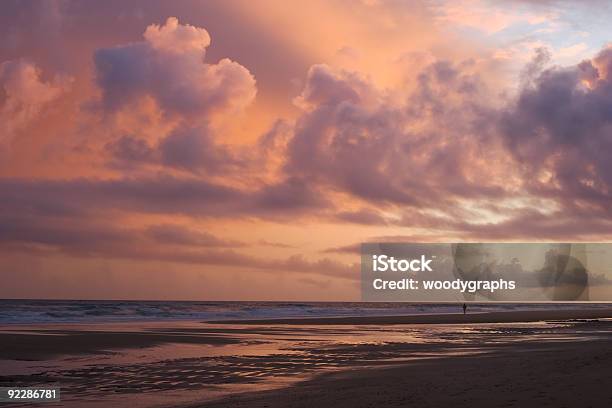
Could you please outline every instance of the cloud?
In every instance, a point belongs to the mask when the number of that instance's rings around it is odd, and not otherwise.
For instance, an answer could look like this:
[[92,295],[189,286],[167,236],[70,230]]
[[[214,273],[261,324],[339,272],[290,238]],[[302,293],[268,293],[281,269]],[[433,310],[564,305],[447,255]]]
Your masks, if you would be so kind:
[[170,53],[183,54],[202,53],[203,57],[206,48],[210,45],[211,40],[209,34],[205,29],[196,27],[189,25],[180,25],[178,19],[174,17],[169,17],[163,27],[155,24],[148,26],[143,36],[148,41],[152,48]]
[[363,208],[356,211],[341,211],[335,214],[335,219],[358,224],[371,225],[383,225],[387,224],[386,218],[378,212],[370,209]]
[[606,48],[592,59],[570,67],[555,67],[545,70],[528,86],[522,89],[515,103],[506,108],[500,118],[500,130],[509,151],[526,172],[527,187],[532,194],[553,198],[560,203],[567,214],[580,215],[587,219],[589,215],[610,216],[609,202],[612,197],[612,167],[609,159],[612,154],[612,140],[610,136],[612,128],[612,48]]
[[84,219],[21,216],[17,217],[8,217],[0,214],[0,251],[7,251],[12,254],[23,251],[31,255],[55,255],[59,253],[81,258],[87,257],[113,259],[151,260],[174,263],[225,266],[290,273],[297,272],[335,277],[354,280],[358,278],[356,265],[343,263],[326,258],[315,260],[309,260],[300,255],[294,255],[286,258],[258,257],[240,253],[228,248],[245,247],[246,243],[222,239],[209,233],[171,224],[152,225],[144,228],[127,228]]
[[240,242],[224,240],[204,231],[196,231],[184,227],[171,224],[162,224],[160,225],[152,225],[146,229],[146,235],[161,244],[172,245],[172,244],[188,246],[209,247],[241,247],[246,244]]
[[553,7],[538,8],[526,2],[514,2],[511,7],[505,2],[498,3],[476,0],[464,0],[452,2],[436,3],[432,9],[436,15],[437,22],[446,27],[456,27],[467,28],[480,31],[487,35],[493,35],[515,26],[526,24],[537,27],[542,26],[554,26],[558,17],[558,11]]
[[499,168],[507,164],[495,142],[489,143],[489,131],[495,119],[495,113],[487,99],[478,76],[469,63],[455,64],[445,61],[436,61],[417,76],[417,89],[408,95],[377,88],[366,78],[352,72],[337,70],[325,65],[314,66],[310,69],[304,89],[295,102],[304,110],[296,125],[293,138],[288,142],[286,171],[379,205],[390,204],[416,207],[434,203],[439,207],[453,205],[459,197],[504,197],[506,181],[499,175]]
[[255,197],[256,207],[283,214],[282,213],[288,211],[300,211],[313,212],[319,209],[331,206],[326,197],[308,180],[296,177],[289,177],[259,190]]
[[98,210],[121,210],[127,212],[208,215],[238,211],[245,206],[244,198],[249,195],[237,189],[197,179],[184,179],[168,176],[157,177],[105,180],[86,179],[60,180],[34,180],[4,179],[0,180],[0,205],[3,211],[19,214],[38,214],[57,213],[65,215],[83,215]]
[[252,216],[283,219],[305,211],[313,212],[330,204],[316,190],[303,180],[295,179],[287,179],[271,184],[263,184],[246,188],[233,187],[196,178],[165,176],[100,180],[90,179],[48,180],[0,179],[0,214],[8,214],[32,216],[79,216],[94,215],[99,216],[113,212],[185,215],[195,217],[231,217]]
[[205,128],[188,128],[186,129],[177,129],[160,142],[159,149],[161,156],[161,161],[166,165],[178,168],[193,169],[203,169],[211,173],[215,173],[227,170],[232,167],[242,167],[247,164],[247,158],[239,153],[236,147],[233,151],[222,145],[216,144],[211,135],[209,130]]
[[238,63],[225,58],[214,64],[204,62],[206,48],[210,43],[210,36],[205,29],[187,25],[181,25],[176,17],[169,17],[164,25],[149,25],[144,34],[144,41],[97,50],[94,55],[97,83],[102,91],[102,105],[107,112],[116,112],[145,97],[153,98],[161,110],[168,115],[176,115],[194,120],[204,120],[216,112],[232,112],[243,108],[252,102],[256,93],[255,79],[247,69]]
[[79,258],[86,257],[112,259],[153,260],[181,264],[213,265],[246,268],[267,271],[297,272],[356,280],[356,267],[329,259],[310,260],[298,254],[284,258],[252,256],[235,251],[251,245],[263,245],[290,248],[287,244],[273,243],[265,240],[250,243],[220,238],[208,232],[170,223],[135,226],[124,226],[120,220],[135,214],[181,215],[201,220],[228,216],[235,221],[241,217],[256,217],[272,219],[295,219],[295,214],[310,213],[319,205],[327,204],[305,183],[297,179],[288,179],[272,184],[249,189],[239,189],[195,179],[161,177],[145,179],[89,180],[42,180],[0,179],[0,250],[12,253],[25,252],[32,256],[37,255],[47,256],[62,254]]
[[206,127],[177,127],[157,143],[153,144],[141,137],[130,135],[124,135],[105,144],[105,151],[111,154],[111,167],[122,168],[128,166],[151,165],[164,166],[196,173],[204,173],[212,175],[221,173],[226,174],[240,170],[246,170],[247,166],[254,164],[254,154],[235,146],[233,148],[216,142],[213,135],[213,131]]
[[[192,217],[251,217],[269,220],[308,216],[367,225],[392,225],[441,231],[448,235],[493,238],[531,236],[535,237],[582,236],[589,231],[574,226],[582,221],[594,233],[606,233],[591,222],[591,217],[607,215],[609,172],[607,167],[610,93],[610,50],[604,50],[596,57],[573,67],[545,69],[546,54],[542,51],[525,71],[523,87],[515,102],[493,104],[472,60],[456,63],[443,60],[434,61],[417,75],[413,91],[377,88],[365,75],[318,64],[309,69],[304,88],[294,101],[301,110],[296,122],[277,121],[261,139],[243,150],[217,143],[209,126],[178,126],[154,144],[138,136],[125,135],[105,145],[116,159],[194,171],[192,175],[162,172],[154,175],[108,179],[75,179],[66,181],[2,179],[3,211],[24,215],[40,213],[81,216],[92,211],[186,215]],[[208,42],[199,29],[168,23],[149,32],[156,39],[137,44],[164,52],[178,38],[187,37],[186,44],[171,52],[179,55],[205,51]],[[282,161],[272,181],[261,174],[272,159]],[[235,170],[255,172],[249,181],[227,178]],[[253,156],[259,155],[266,162],[250,168]],[[551,208],[534,208],[538,199],[547,200]],[[218,178],[202,178],[199,170]]]
[[57,77],[50,81],[43,81],[41,71],[35,64],[22,60],[12,60],[0,63],[0,149],[9,145],[18,132],[24,129],[43,113],[47,107],[69,89],[71,79],[66,77]]
[[[357,277],[350,265],[334,261],[358,253],[357,240],[438,241],[442,240],[601,239],[612,232],[611,195],[611,52],[607,49],[580,64],[550,68],[562,55],[541,50],[513,84],[503,83],[525,60],[516,52],[503,62],[493,54],[548,43],[537,32],[561,22],[553,7],[494,7],[493,14],[479,1],[469,8],[381,4],[356,14],[339,26],[332,11],[323,31],[285,30],[282,37],[267,21],[282,14],[290,24],[308,21],[286,12],[236,14],[227,6],[160,3],[99,8],[93,21],[91,8],[63,1],[41,14],[39,6],[11,4],[1,18],[0,53],[7,62],[0,64],[0,135],[16,152],[0,169],[0,249],[23,258],[59,254],[62,263],[76,265],[70,258],[114,259],[163,262],[162,270],[192,269],[213,274],[222,266],[280,273],[291,270],[328,276]],[[548,45],[566,56],[584,51],[585,37],[566,36],[568,41]],[[252,242],[212,234],[230,227],[245,231],[259,229]],[[367,20],[381,22],[382,30],[354,30]],[[448,32],[457,28],[470,35],[448,44]],[[69,72],[79,79],[75,86],[55,72]],[[305,10],[317,16],[325,14],[318,6]],[[482,33],[496,34],[475,45]],[[237,24],[226,25],[228,16],[236,17]],[[379,237],[383,228],[396,235]],[[312,253],[332,259],[309,259]]]
[[117,139],[109,142],[105,145],[105,149],[113,156],[113,160],[116,161],[132,163],[145,163],[154,162],[159,160],[159,152],[154,148],[150,146],[147,140],[129,135],[123,135]]
[[[226,58],[214,63],[205,62],[206,50],[212,40],[204,28],[180,24],[177,18],[169,17],[164,25],[149,25],[145,31],[144,41],[96,50],[94,57],[96,82],[102,93],[101,104],[106,113],[126,113],[150,115],[161,114],[163,126],[146,134],[139,126],[131,128],[128,133],[115,138],[106,143],[106,152],[112,154],[111,165],[116,168],[126,168],[143,165],[165,166],[197,173],[205,172],[212,174],[246,166],[246,154],[218,143],[222,136],[221,130],[213,126],[214,118],[237,114],[254,100],[256,93],[255,79],[245,67]],[[153,114],[142,107],[151,99],[154,103]]]
[[538,50],[534,59],[524,70],[521,78],[522,86],[516,98],[490,102],[494,96],[488,92],[472,62],[435,61],[418,74],[416,89],[407,96],[399,97],[390,90],[378,89],[365,77],[323,65],[315,66],[309,71],[304,89],[295,102],[304,110],[287,145],[286,172],[307,179],[332,191],[346,193],[392,215],[381,217],[379,211],[339,210],[336,219],[362,224],[397,225],[442,232],[446,235],[473,239],[572,238],[606,236],[609,227],[612,174],[609,158],[612,154],[612,142],[609,136],[612,126],[612,49],[606,48],[592,59],[573,66],[546,68],[549,57],[545,49]]

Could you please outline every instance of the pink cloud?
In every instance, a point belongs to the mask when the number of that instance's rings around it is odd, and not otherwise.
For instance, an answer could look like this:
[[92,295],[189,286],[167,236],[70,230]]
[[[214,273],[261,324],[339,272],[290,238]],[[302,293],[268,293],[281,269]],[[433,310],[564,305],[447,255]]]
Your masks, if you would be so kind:
[[125,108],[142,98],[149,97],[153,98],[164,113],[187,118],[193,121],[206,121],[210,114],[221,111],[230,112],[242,109],[252,102],[256,94],[255,80],[247,68],[225,57],[217,63],[204,63],[205,52],[210,42],[210,38],[206,30],[188,25],[181,25],[175,17],[169,17],[164,26],[149,25],[144,34],[145,41],[96,50],[94,55],[97,83],[102,91],[104,108],[110,112]]
[[26,127],[44,112],[49,105],[69,89],[71,79],[64,77],[57,77],[51,81],[44,81],[41,77],[41,71],[35,64],[22,60],[5,61],[0,64],[0,86],[3,96],[0,100],[0,149],[9,145],[17,133]]

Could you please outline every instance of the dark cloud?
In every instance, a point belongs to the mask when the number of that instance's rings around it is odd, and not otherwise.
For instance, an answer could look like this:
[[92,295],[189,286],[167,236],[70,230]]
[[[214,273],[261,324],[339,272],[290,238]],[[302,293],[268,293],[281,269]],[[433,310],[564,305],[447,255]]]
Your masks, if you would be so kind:
[[157,144],[152,145],[145,139],[129,135],[122,136],[117,139],[106,144],[105,149],[111,156],[110,163],[111,167],[136,167],[142,165],[166,166],[171,168],[209,175],[233,172],[246,169],[255,163],[255,155],[256,149],[249,152],[238,147],[233,148],[217,143],[207,128],[199,127],[180,127],[172,131]]
[[272,211],[276,211],[283,212],[289,210],[315,211],[319,209],[327,207],[331,205],[327,199],[316,188],[310,181],[296,177],[290,177],[279,182],[261,189],[254,197],[255,201],[255,207]]
[[105,145],[106,150],[112,155],[113,159],[121,162],[136,163],[145,163],[158,161],[158,153],[155,148],[151,147],[147,141],[143,139],[129,135],[125,135],[113,141],[109,142]]
[[97,225],[90,223],[69,223],[59,217],[31,217],[15,214],[8,215],[3,213],[0,216],[0,244],[47,245],[68,248],[75,252],[80,251],[86,253],[97,247],[118,243],[124,243],[134,238],[134,234],[109,225]]
[[134,129],[133,134],[122,136],[106,143],[106,151],[113,155],[110,162],[113,167],[129,168],[145,164],[170,167],[197,173],[219,173],[242,168],[248,164],[247,156],[239,147],[229,148],[218,142],[222,135],[215,134],[210,124],[216,114],[232,115],[236,113],[251,103],[256,95],[255,79],[244,66],[225,58],[216,63],[204,63],[206,50],[211,40],[206,29],[186,24],[179,24],[178,19],[171,17],[162,25],[149,25],[144,34],[144,41],[107,48],[98,49],[94,55],[96,82],[102,93],[101,105],[107,114],[129,111],[139,112],[146,100],[153,100],[164,116],[163,120],[171,119],[174,124],[171,128],[154,131],[155,137],[138,134],[141,129]]
[[82,251],[86,254],[121,252],[120,248],[135,248],[154,245],[207,248],[236,248],[246,246],[243,242],[221,239],[208,232],[197,230],[174,224],[156,224],[140,228],[133,227],[129,228],[113,223],[105,223],[98,220],[91,220],[85,217],[59,216],[55,213],[47,214],[27,214],[9,215],[2,213],[0,217],[0,242],[6,244],[46,245],[74,253]]
[[605,49],[592,59],[571,67],[546,68],[549,58],[547,50],[538,50],[533,61],[523,70],[521,89],[516,99],[507,103],[492,103],[484,85],[473,72],[471,60],[457,65],[442,61],[434,62],[418,76],[416,89],[403,104],[355,74],[320,66],[311,69],[303,92],[296,102],[305,110],[289,143],[286,171],[338,191],[342,191],[402,215],[400,219],[381,218],[376,212],[339,211],[336,218],[350,222],[413,226],[476,239],[555,238],[591,238],[609,234],[612,192],[612,136],[612,49]]
[[242,167],[247,164],[246,157],[240,157],[238,152],[232,151],[224,146],[216,144],[210,135],[206,128],[190,128],[186,129],[177,129],[160,142],[159,150],[161,154],[161,161],[166,165],[178,168],[191,169],[203,169],[210,173],[215,173],[229,169],[233,167]]
[[[319,65],[310,70],[304,90],[295,101],[304,111],[292,129],[286,122],[278,122],[260,140],[255,149],[264,157],[270,152],[281,156],[286,149],[287,158],[280,182],[259,186],[247,192],[229,189],[232,204],[239,200],[240,205],[217,206],[221,214],[242,214],[259,216],[288,212],[313,213],[319,208],[332,208],[326,196],[331,190],[345,193],[400,214],[400,218],[384,218],[376,208],[333,212],[333,219],[361,224],[402,225],[460,234],[494,238],[529,236],[548,238],[558,236],[581,236],[589,231],[606,232],[589,221],[589,210],[571,201],[577,199],[603,204],[608,198],[606,157],[611,152],[607,136],[609,111],[608,50],[574,67],[545,69],[548,54],[540,49],[533,60],[523,71],[523,88],[515,101],[498,109],[487,105],[487,94],[470,61],[458,64],[442,61],[434,62],[418,75],[415,91],[403,100],[375,87],[365,77]],[[119,154],[136,160],[153,156],[166,165],[189,168],[202,167],[210,171],[243,165],[245,155],[239,158],[207,136],[206,129],[185,128],[172,133],[151,152],[149,145],[122,138],[113,146]],[[518,192],[551,201],[546,205],[562,204],[562,209],[532,209],[527,201],[521,209],[491,204],[496,200],[512,199]],[[460,208],[459,203],[466,200],[478,203],[478,207],[498,216],[502,221],[474,220],[477,213]],[[510,186],[504,172],[509,176],[521,178],[525,191]],[[540,182],[538,177],[548,171],[552,181]],[[213,209],[204,203],[201,214],[214,213]]]
[[13,214],[45,215],[57,213],[75,215],[96,214],[101,215],[107,212],[117,211],[143,213],[180,214],[198,217],[211,216],[228,216],[255,215],[264,217],[287,216],[297,211],[312,210],[329,204],[303,180],[289,179],[273,184],[254,186],[250,189],[240,189],[206,181],[199,178],[180,178],[169,176],[147,178],[127,178],[107,180],[77,179],[65,181],[61,180],[38,180],[0,179],[0,213]]
[[225,247],[241,247],[245,244],[220,239],[210,234],[187,229],[174,225],[156,225],[143,230],[133,229],[125,229],[97,224],[82,225],[77,223],[70,225],[46,222],[45,225],[25,219],[8,222],[0,218],[3,227],[0,231],[0,253],[7,251],[13,254],[22,251],[32,255],[51,255],[64,254],[76,257],[88,257],[110,259],[127,259],[145,261],[156,261],[188,264],[225,266],[292,273],[297,272],[336,277],[354,280],[358,278],[357,267],[325,258],[312,261],[299,255],[283,258],[257,257],[240,253]]
[[246,243],[222,239],[209,233],[171,224],[154,225],[143,228],[125,228],[110,223],[94,222],[83,219],[30,216],[8,217],[0,214],[0,252],[17,253],[23,251],[32,255],[50,255],[65,254],[70,256],[112,259],[150,260],[175,263],[224,266],[287,272],[299,272],[320,275],[327,275],[350,279],[358,279],[357,269],[355,265],[349,265],[326,258],[312,261],[298,255],[282,258],[258,257],[242,254],[232,249],[244,247]]
[[610,158],[612,154],[612,48],[602,50],[594,59],[584,61],[576,66],[563,68],[555,67],[544,71],[522,90],[515,103],[506,109],[500,119],[500,129],[509,150],[526,172],[525,178],[531,193],[538,196],[551,197],[561,204],[566,213],[574,215],[590,213],[609,216],[612,182],[612,170]]
[[[398,163],[400,154],[394,141],[401,131],[396,125],[400,120],[401,113],[394,109],[387,109],[377,101],[375,91],[369,83],[354,74],[343,72],[337,73],[327,66],[314,66],[309,72],[305,88],[298,100],[299,104],[307,110],[297,123],[294,136],[289,144],[287,171],[301,176],[318,183],[331,183],[356,195],[368,199],[382,201],[389,200],[413,204],[418,201],[404,189],[396,185],[395,180],[386,176],[384,169]],[[374,105],[368,110],[368,104]]]
[[77,214],[116,210],[151,213],[186,214],[197,216],[221,214],[248,207],[244,199],[252,195],[233,188],[197,179],[181,179],[169,176],[162,176],[154,178],[99,180],[92,179],[54,180],[32,180],[4,179],[0,180],[0,207],[4,211],[11,211],[16,214],[43,214],[49,211]]
[[366,79],[354,73],[339,71],[323,65],[314,66],[309,72],[305,88],[295,102],[304,109],[304,113],[297,122],[294,135],[288,145],[288,159],[286,171],[377,204],[390,203],[416,207],[432,204],[439,207],[453,205],[457,198],[466,197],[475,198],[479,196],[498,197],[505,195],[504,185],[494,178],[486,176],[489,167],[497,162],[485,163],[482,158],[494,153],[492,149],[487,153],[483,146],[494,112],[484,106],[478,76],[470,73],[470,63],[456,65],[443,61],[432,64],[419,75],[417,90],[408,98],[401,99],[387,91],[378,89]]

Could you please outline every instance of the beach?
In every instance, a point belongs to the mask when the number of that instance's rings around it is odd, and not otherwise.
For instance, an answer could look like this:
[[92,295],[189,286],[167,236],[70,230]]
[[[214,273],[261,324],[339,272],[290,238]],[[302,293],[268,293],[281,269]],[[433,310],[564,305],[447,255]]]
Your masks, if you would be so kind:
[[518,344],[493,350],[481,355],[473,355],[431,358],[391,367],[347,371],[322,375],[286,389],[232,396],[216,402],[196,405],[198,407],[359,407],[602,407],[612,405],[612,391],[609,387],[609,368],[612,361],[612,353],[609,339],[585,342],[578,341],[538,344]]
[[518,311],[419,315],[273,319],[243,321],[159,321],[103,323],[14,324],[0,326],[0,386],[61,384],[62,402],[47,406],[86,407],[116,406],[121,407],[261,407],[476,406],[606,406],[612,402],[612,391],[605,387],[612,360],[612,309],[602,307],[593,309]]
[[271,0],[0,0],[0,408],[498,408],[612,408],[612,117],[612,1],[526,0],[337,0],[293,1]]

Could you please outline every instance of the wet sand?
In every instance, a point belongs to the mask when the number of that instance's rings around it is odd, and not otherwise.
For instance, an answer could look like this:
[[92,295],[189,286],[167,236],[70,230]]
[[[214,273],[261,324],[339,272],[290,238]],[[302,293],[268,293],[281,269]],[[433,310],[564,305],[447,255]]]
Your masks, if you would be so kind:
[[450,324],[534,322],[549,320],[612,318],[612,307],[608,309],[545,310],[530,311],[484,312],[461,314],[463,313],[441,314],[427,314],[404,316],[371,316],[349,317],[333,317],[274,319],[218,321],[214,322],[220,324],[242,324],[261,325],[278,324],[301,325],[358,325],[363,324],[382,325],[405,324]]
[[[612,321],[588,319],[612,315],[602,310],[582,311],[489,313],[464,315],[415,316],[367,318],[301,319],[296,324],[287,324],[288,319],[242,323],[162,322],[124,324],[9,326],[0,327],[0,386],[62,384],[62,407],[284,407],[485,406],[609,406],[612,401],[612,389],[606,386],[612,361]],[[553,317],[554,321],[532,321],[537,316]],[[494,316],[503,322],[488,323]]]
[[176,333],[171,330],[167,331],[161,330],[156,332],[99,330],[95,331],[80,330],[77,326],[76,330],[32,329],[18,332],[5,331],[0,336],[0,359],[27,360],[44,360],[63,355],[99,354],[107,350],[154,347],[161,344],[174,343],[213,344],[213,345],[238,343],[239,341],[228,336],[211,335],[207,333]]
[[332,407],[336,408],[373,407],[549,407],[599,407],[612,406],[612,390],[610,386],[609,371],[612,364],[612,350],[609,337],[606,341],[574,342],[556,344],[528,345],[519,343],[484,355],[455,356],[421,360],[395,367],[354,370],[324,374],[286,389],[230,396],[214,402],[194,405],[203,408],[240,407],[258,408],[291,407]]

